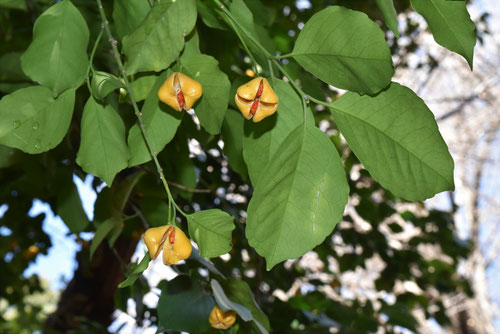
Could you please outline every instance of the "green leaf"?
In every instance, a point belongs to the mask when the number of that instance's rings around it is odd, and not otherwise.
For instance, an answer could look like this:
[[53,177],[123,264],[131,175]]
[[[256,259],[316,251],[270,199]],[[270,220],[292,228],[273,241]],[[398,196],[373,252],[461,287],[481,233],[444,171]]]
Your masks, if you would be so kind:
[[274,265],[282,261],[300,256],[322,242],[331,232],[342,216],[349,192],[344,169],[334,145],[327,136],[313,125],[305,124],[299,126],[289,134],[272,157],[265,169],[265,173],[257,185],[249,204],[246,233],[249,243],[258,253],[266,258],[267,268],[271,269]]
[[193,280],[188,276],[181,275],[168,282],[166,288],[163,288],[158,304],[158,312],[159,326],[164,330],[168,330],[181,331],[193,333],[203,333],[210,328],[208,320],[211,311],[215,304],[213,298],[201,288],[197,281]]
[[211,209],[209,210],[203,210],[187,216],[190,237],[198,244],[201,256],[210,258],[219,256],[228,252],[232,247],[231,238],[232,240],[232,231],[235,227],[233,217],[225,212],[218,209]]
[[194,247],[190,256],[189,259],[198,261],[198,262],[204,266],[211,272],[222,277],[222,278],[226,278],[225,277],[211,262],[200,256],[198,250]]
[[188,35],[194,27],[197,16],[196,5],[195,0],[186,0],[178,1],[171,0],[156,2],[144,21],[134,32],[128,35],[123,38],[123,51],[127,57],[126,72],[130,75],[142,70],[148,71],[151,70],[158,72],[166,68],[178,57],[184,46],[184,36]]
[[146,99],[147,97],[153,89],[155,83],[159,76],[155,74],[150,75],[143,75],[141,76],[137,75],[135,81],[131,82],[131,86],[134,96],[135,101],[138,102]]
[[[169,178],[173,180],[177,183],[183,186],[191,189],[196,188],[197,180],[195,167],[193,161],[190,157],[190,153],[188,145],[188,139],[185,135],[185,133],[181,131],[173,141],[167,145],[166,149],[158,156],[160,162]],[[188,201],[192,200],[193,193],[191,192],[173,187],[171,190],[173,194],[178,194]]]
[[352,90],[361,93],[375,94],[384,88],[389,84],[394,72],[390,50],[385,40],[384,35],[380,28],[363,13],[336,6],[332,6],[318,12],[308,20],[299,34],[295,46],[291,55],[300,65],[323,81],[338,88]]
[[16,9],[26,11],[26,1],[24,0],[0,0],[0,8],[3,7],[3,8]]
[[347,93],[333,103],[331,110],[337,125],[356,155],[373,177],[384,187],[396,195],[412,201],[423,200],[445,190],[450,190],[454,189],[453,178],[453,160],[439,132],[436,122],[432,113],[421,99],[410,89],[393,82],[389,88],[374,97],[366,96],[361,96],[355,93]]
[[126,0],[114,0],[112,17],[115,25],[117,36],[120,41],[124,36],[129,34],[135,31],[140,25],[147,15],[151,8],[148,1]]
[[16,163],[20,155],[20,151],[17,150],[3,145],[0,145],[0,168],[6,168],[11,166]]
[[245,321],[249,321],[252,320],[252,314],[250,310],[244,306],[238,303],[231,301],[227,296],[219,282],[212,278],[211,283],[212,290],[218,306],[224,311],[233,310]]
[[[157,91],[166,79],[172,72],[169,70],[163,73],[158,78],[153,88],[150,92],[142,108],[142,113],[147,135],[151,143],[153,150],[157,153],[161,152],[164,148],[173,138],[182,119],[183,113],[174,110],[165,104],[159,101]],[[138,124],[136,122],[129,131],[128,142],[130,150],[131,158],[130,156],[129,166],[135,166],[150,161],[151,157]]]
[[399,38],[400,36],[398,29],[397,13],[394,7],[394,5],[393,0],[376,0],[376,2],[384,18],[385,24],[386,22],[387,27],[389,27],[396,37]]
[[90,248],[90,260],[93,256],[98,247],[110,232],[115,228],[122,223],[120,219],[116,217],[111,217],[102,223],[97,226]]
[[72,233],[77,234],[84,231],[89,224],[89,220],[83,208],[81,199],[77,188],[73,182],[67,182],[65,186],[59,189],[57,197],[57,213],[68,227]]
[[142,259],[138,264],[133,264],[128,268],[133,268],[132,272],[131,272],[125,280],[118,285],[119,288],[124,288],[133,285],[135,282],[140,276],[148,267],[150,261],[150,257],[149,253],[146,253],[144,257]]
[[[263,334],[270,330],[270,326],[268,318],[260,308],[256,302],[248,284],[244,281],[230,278],[222,282],[222,287],[227,299],[233,304],[244,306],[251,314],[251,318]],[[222,307],[219,303],[220,292],[217,286],[218,282],[212,279],[211,284],[214,291],[214,295],[219,306]],[[215,293],[216,289],[219,293]]]
[[190,34],[186,37],[185,43],[181,58],[185,58],[189,56],[193,56],[198,55],[201,53],[200,48],[200,43],[199,36],[197,30],[198,29],[193,29]]
[[220,130],[227,108],[231,85],[228,78],[225,73],[220,70],[218,66],[218,61],[213,57],[206,55],[194,55],[181,59],[181,64],[185,67],[187,74],[195,80],[199,81],[203,88],[203,94],[199,102],[194,109],[196,114],[205,130],[211,134],[218,134]]
[[108,235],[108,246],[112,249],[117,239],[119,238],[123,231],[124,227],[124,225],[120,218],[117,217],[117,218],[120,222],[120,223],[115,225]]
[[222,30],[227,30],[224,24],[222,23],[220,18],[215,14],[211,5],[213,4],[212,1],[202,0],[197,0],[196,2],[198,11],[201,17],[204,24],[211,28]]
[[55,147],[61,142],[67,131],[71,121],[74,106],[75,96],[75,90],[71,89],[63,93],[56,99],[52,98],[52,92],[48,88],[41,86],[35,86],[20,89],[9,95],[4,96],[0,101],[0,144],[12,147],[17,148],[27,153],[34,154],[45,152]]
[[154,198],[144,197],[139,200],[139,205],[142,213],[147,221],[151,227],[156,227],[168,224],[168,218],[170,214],[170,210],[168,205],[165,200]]
[[397,303],[393,305],[388,305],[386,304],[382,306],[381,311],[382,313],[386,314],[389,318],[387,322],[391,324],[401,326],[409,329],[414,332],[417,331],[418,322],[413,316],[408,308],[406,304],[401,303]]
[[246,179],[248,173],[247,166],[244,160],[243,153],[243,136],[244,132],[245,118],[237,111],[230,109],[226,114],[222,126],[222,137],[224,142],[224,146],[223,150],[229,161],[229,164],[233,170],[239,174],[242,178]]
[[26,76],[22,70],[21,65],[21,53],[17,52],[11,52],[0,56],[0,81],[17,82],[26,81],[31,80]]
[[23,71],[33,80],[52,89],[54,96],[70,88],[78,87],[84,80],[88,64],[87,48],[89,37],[89,31],[84,18],[75,6],[68,0],[64,0],[55,4],[48,9],[36,20],[33,31],[33,41],[21,58]]
[[[279,103],[277,112],[258,123],[254,123],[249,121],[245,121],[245,135],[243,139],[243,153],[245,161],[247,165],[250,178],[254,187],[258,184],[259,180],[266,172],[266,166],[278,148],[292,130],[302,123],[304,113],[301,99],[295,92],[291,86],[283,81],[275,79],[270,82],[279,98]],[[311,123],[313,118],[310,118]]]
[[125,140],[125,126],[123,121],[118,113],[111,104],[104,105],[99,103],[90,97],[84,108],[81,124],[81,142],[76,161],[82,168],[86,172],[94,175],[103,179],[109,187],[117,173],[127,167],[130,155]]
[[105,72],[98,71],[94,71],[92,76],[91,87],[93,96],[97,99],[102,100],[114,90],[120,88],[125,88],[125,85],[115,76],[109,73]]
[[23,88],[27,88],[28,87],[33,86],[33,84],[27,82],[19,83],[8,83],[0,82],[0,92],[2,92],[8,94],[12,93]]
[[[233,283],[238,281],[231,278],[229,281],[224,282],[224,289],[217,280],[212,279],[211,284],[212,290],[218,306],[224,311],[233,310],[246,322],[252,321],[252,324],[249,329],[244,330],[246,324],[242,322],[242,333],[257,333],[268,334],[269,326],[269,322],[266,316],[258,307],[248,286],[244,281],[239,281],[243,283]],[[263,325],[264,322],[266,326]]]
[[267,27],[273,24],[277,18],[276,17],[277,11],[282,8],[270,8],[264,5],[261,0],[244,0],[246,4],[253,14],[256,23],[263,27]]
[[114,189],[113,194],[113,205],[120,213],[123,212],[130,197],[134,189],[137,184],[145,174],[145,171],[141,170],[130,175],[124,180]]
[[439,44],[463,56],[467,61],[471,69],[473,68],[473,53],[476,42],[475,26],[467,10],[465,1],[428,0],[411,0],[411,3],[415,10],[423,16],[427,22],[435,40]]

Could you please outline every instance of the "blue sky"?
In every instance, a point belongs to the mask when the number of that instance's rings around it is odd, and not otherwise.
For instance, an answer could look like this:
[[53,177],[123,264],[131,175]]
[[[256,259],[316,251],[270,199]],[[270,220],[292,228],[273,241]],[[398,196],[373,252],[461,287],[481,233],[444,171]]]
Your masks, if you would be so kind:
[[[80,250],[81,246],[75,240],[74,234],[68,238],[69,230],[59,216],[55,216],[48,205],[38,200],[35,200],[29,214],[35,216],[42,212],[47,215],[43,223],[43,229],[50,237],[53,245],[49,250],[48,255],[39,255],[34,263],[25,271],[24,275],[29,276],[35,273],[48,279],[50,283],[51,288],[56,290],[63,289],[72,277],[73,273],[76,268],[75,256],[76,252]],[[74,182],[79,190],[80,196],[83,200],[84,209],[90,219],[93,219],[93,207],[97,196],[91,187],[93,176],[89,175],[84,181],[74,175]],[[90,241],[92,237],[93,233],[83,233],[79,236]]]

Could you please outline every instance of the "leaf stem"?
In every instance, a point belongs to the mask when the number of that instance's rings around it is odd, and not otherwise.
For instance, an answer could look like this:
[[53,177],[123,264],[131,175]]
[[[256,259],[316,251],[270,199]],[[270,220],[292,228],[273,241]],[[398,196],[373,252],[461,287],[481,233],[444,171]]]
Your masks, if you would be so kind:
[[291,54],[287,54],[283,55],[278,55],[272,56],[269,58],[276,59],[276,60],[290,58],[291,56]]
[[90,56],[89,63],[86,74],[86,80],[89,91],[91,95],[93,95],[90,83],[89,75],[91,70],[94,71],[92,66],[95,53],[102,37],[104,30],[104,24],[103,24],[94,44],[92,51]]
[[98,6],[104,29],[111,45],[113,51],[113,55],[120,71],[120,74],[124,80],[125,86],[128,93],[129,94],[134,111],[137,118],[140,129],[151,157],[153,160],[160,178],[166,191],[168,196],[169,204],[173,206],[173,218],[171,223],[175,225],[175,210],[176,208],[182,215],[187,216],[178,206],[175,202],[172,195],[164,175],[163,170],[158,160],[157,155],[153,148],[150,140],[147,134],[146,128],[140,111],[135,99],[134,94],[129,81],[127,77],[125,69],[121,60],[119,51],[117,47],[117,42],[114,38],[110,30],[108,21],[106,17],[102,3],[102,0],[96,0]]
[[172,181],[167,180],[167,182],[169,185],[184,191],[192,193],[212,193],[213,191],[209,189],[198,189],[190,188],[180,184],[176,183]]
[[333,107],[332,106],[332,104],[315,98],[311,96],[308,96],[308,98],[312,101],[317,104],[323,105],[329,108]]

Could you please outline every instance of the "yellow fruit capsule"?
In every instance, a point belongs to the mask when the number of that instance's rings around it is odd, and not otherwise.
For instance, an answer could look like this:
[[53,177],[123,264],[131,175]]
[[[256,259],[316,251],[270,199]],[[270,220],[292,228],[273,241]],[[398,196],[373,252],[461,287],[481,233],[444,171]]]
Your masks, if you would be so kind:
[[213,328],[225,330],[233,326],[236,320],[236,314],[234,310],[229,310],[225,312],[217,305],[215,305],[211,312],[209,316],[209,323]]
[[258,77],[239,87],[235,96],[235,101],[240,111],[246,119],[250,119],[253,117],[253,122],[258,122],[276,112],[278,105],[278,97],[266,79],[261,77]]
[[253,70],[249,69],[248,68],[245,72],[246,75],[250,77],[255,77],[255,72]]
[[26,260],[30,260],[36,257],[40,250],[38,246],[34,245],[30,245],[27,249],[22,252],[23,256]]
[[178,111],[191,109],[194,104],[202,95],[202,87],[200,83],[184,74],[179,72],[174,72],[167,78],[158,91],[158,96],[161,101]]
[[189,240],[181,229],[172,225],[167,225],[159,227],[147,229],[144,235],[144,240],[149,252],[151,259],[155,260],[163,249],[163,263],[168,266],[169,265],[174,264],[189,257],[192,251],[192,246]]

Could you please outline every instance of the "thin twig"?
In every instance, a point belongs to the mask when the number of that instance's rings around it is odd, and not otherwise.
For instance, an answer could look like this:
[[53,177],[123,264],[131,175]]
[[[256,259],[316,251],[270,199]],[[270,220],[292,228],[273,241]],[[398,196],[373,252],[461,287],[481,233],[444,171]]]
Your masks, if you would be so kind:
[[169,185],[182,190],[185,191],[193,193],[212,193],[213,191],[209,189],[196,189],[190,188],[180,184],[176,183],[172,181],[167,180],[167,182]]
[[142,223],[145,229],[151,228],[150,227],[150,225],[147,220],[144,216],[139,208],[135,204],[131,203],[131,206],[137,216]]

